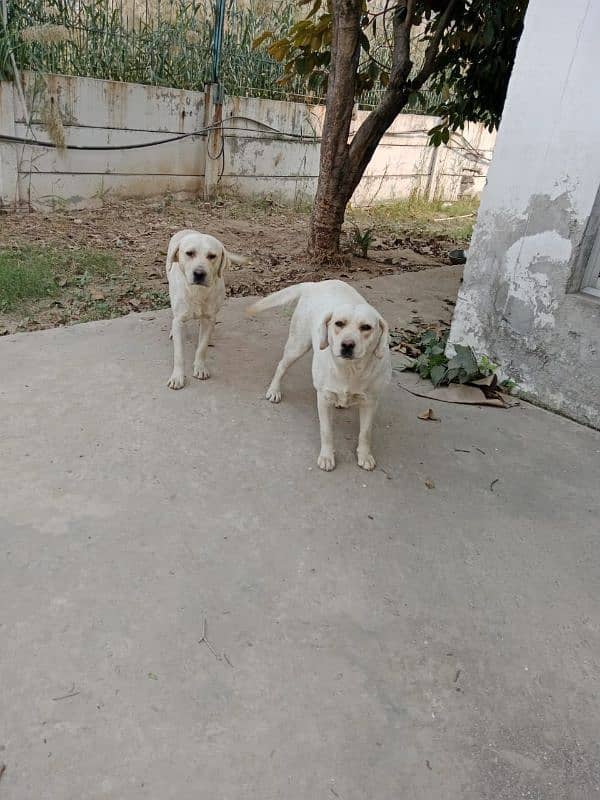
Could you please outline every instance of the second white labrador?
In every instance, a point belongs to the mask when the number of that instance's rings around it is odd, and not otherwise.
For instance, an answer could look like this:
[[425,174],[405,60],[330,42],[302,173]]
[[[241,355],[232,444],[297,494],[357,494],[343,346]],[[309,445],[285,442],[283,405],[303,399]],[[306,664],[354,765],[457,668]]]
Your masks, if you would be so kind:
[[184,326],[187,321],[194,319],[199,322],[199,334],[193,369],[193,376],[203,381],[210,376],[206,361],[207,350],[218,312],[225,300],[225,290],[224,273],[229,264],[244,264],[248,259],[229,252],[219,240],[212,236],[192,230],[186,229],[174,234],[169,243],[166,264],[166,268],[173,319],[171,330],[174,348],[174,367],[167,385],[173,389],[181,389],[185,383],[184,352],[185,331]]
[[331,416],[332,407],[344,408],[357,405],[359,409],[360,427],[357,451],[358,466],[371,471],[376,464],[371,445],[372,425],[380,393],[391,378],[391,365],[388,340],[388,326],[383,317],[353,288],[340,280],[329,280],[318,283],[306,282],[276,292],[258,301],[247,311],[251,315],[298,300],[291,322],[288,339],[281,359],[266,394],[267,399],[274,403],[281,402],[281,380],[290,366],[313,347],[312,375],[316,391],[320,426],[321,448],[317,463],[321,469],[329,471],[335,468],[335,457]]

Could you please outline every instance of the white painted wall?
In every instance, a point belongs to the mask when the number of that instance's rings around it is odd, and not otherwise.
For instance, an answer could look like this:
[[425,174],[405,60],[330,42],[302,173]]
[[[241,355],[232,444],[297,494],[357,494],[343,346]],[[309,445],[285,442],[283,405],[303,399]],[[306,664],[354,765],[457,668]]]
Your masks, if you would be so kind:
[[[226,131],[226,162],[221,185],[242,194],[267,194],[288,201],[312,199],[316,188],[319,168],[319,142],[324,116],[325,107],[250,98],[227,98],[224,108],[224,124],[241,128],[247,126],[260,133],[258,140],[252,131]],[[455,137],[451,147],[441,147],[437,159],[433,158],[436,151],[427,144],[427,131],[439,122],[439,118],[401,113],[390,128],[377,149],[353,198],[355,205],[368,205],[385,200],[408,197],[414,191],[425,191],[435,162],[435,173],[430,194],[450,200],[463,194],[478,195],[484,184],[494,145],[495,133],[489,133],[480,125],[469,125],[462,136]],[[261,125],[249,123],[248,118],[261,121],[281,132],[314,137],[314,141],[293,142],[279,139]],[[351,129],[351,135],[368,115],[368,111],[356,111]]]
[[[206,124],[205,93],[56,75],[42,77],[26,72],[24,79],[33,124],[29,131],[12,85],[2,83],[0,132],[48,140],[43,113],[53,101],[59,109],[68,143],[99,145],[151,141],[167,135],[202,129]],[[178,191],[201,192],[207,163],[206,140],[200,137],[140,150],[84,152],[55,150],[0,144],[0,197],[4,203],[13,202],[16,196],[14,161],[18,160],[18,194],[21,201],[40,206],[54,203],[87,204],[108,194],[118,196],[146,196]],[[325,107],[253,98],[226,98],[223,110],[225,142],[223,154],[216,153],[220,188],[249,196],[269,196],[288,202],[311,201],[315,191],[319,164],[319,143]],[[399,116],[382,141],[354,197],[354,203],[363,205],[425,191],[445,199],[454,199],[461,194],[478,194],[483,185],[495,138],[480,126],[471,126],[448,147],[439,148],[438,157],[427,144],[426,131],[438,122],[437,118],[406,114]],[[352,127],[355,131],[368,112],[358,110]],[[280,134],[303,135],[301,142]]]
[[[0,205],[4,204],[11,205],[18,201],[18,194],[17,183],[18,179],[17,156],[17,149],[12,145],[0,145]],[[13,83],[0,82],[0,134],[15,136],[14,110],[15,100]]]
[[554,409],[600,427],[600,303],[580,295],[577,274],[585,231],[600,185],[600,105],[598,98],[600,4],[591,0],[571,0],[567,7],[559,0],[530,0],[487,184],[483,195],[451,333],[451,341],[466,343],[498,360],[506,373],[517,380],[523,393]]
[[[84,78],[49,75],[42,78],[32,73],[24,73],[25,90],[31,114],[31,129],[27,128],[23,112],[15,93],[14,114],[14,131],[18,136],[48,140],[49,135],[44,123],[44,116],[50,102],[57,103],[63,123],[67,144],[108,145],[146,142],[196,130],[204,126],[204,93]],[[204,144],[202,138],[190,139],[138,150],[94,151],[52,150],[39,147],[17,147],[20,200],[35,205],[62,203],[85,205],[108,194],[115,196],[146,196],[178,191],[196,192],[202,189],[204,172]]]

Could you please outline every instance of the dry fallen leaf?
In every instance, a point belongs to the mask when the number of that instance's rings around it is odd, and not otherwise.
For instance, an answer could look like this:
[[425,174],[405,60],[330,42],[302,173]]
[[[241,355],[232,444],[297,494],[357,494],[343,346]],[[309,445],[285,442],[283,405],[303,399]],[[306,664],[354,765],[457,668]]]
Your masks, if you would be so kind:
[[418,415],[418,418],[422,420],[436,421],[440,421],[439,417],[438,417],[430,407],[427,410]]
[[433,489],[435,488],[435,484],[433,480],[431,479],[426,479],[424,482],[427,488],[429,489]]

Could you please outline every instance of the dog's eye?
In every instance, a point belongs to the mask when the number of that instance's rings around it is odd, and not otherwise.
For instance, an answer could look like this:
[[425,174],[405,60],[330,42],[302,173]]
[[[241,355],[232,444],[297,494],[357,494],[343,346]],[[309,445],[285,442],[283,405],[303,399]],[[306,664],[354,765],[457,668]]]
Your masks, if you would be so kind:
[[335,322],[335,326],[339,328],[343,328],[345,326],[345,322],[340,320],[339,320]]
[[213,260],[216,258],[216,254],[214,253],[208,253],[206,257],[207,257],[208,260]]
[[360,326],[360,331],[364,332],[368,332],[372,330],[372,326],[368,324],[364,324]]
[[194,250],[189,250],[185,252],[185,255],[191,258],[195,256],[196,255],[196,251]]

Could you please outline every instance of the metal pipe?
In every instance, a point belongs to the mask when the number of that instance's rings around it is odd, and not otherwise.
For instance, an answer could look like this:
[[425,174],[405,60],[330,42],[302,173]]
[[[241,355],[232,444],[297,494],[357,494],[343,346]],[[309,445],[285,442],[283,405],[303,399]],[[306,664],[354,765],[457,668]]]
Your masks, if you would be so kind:
[[225,9],[225,0],[215,0],[215,12],[214,29],[212,51],[212,77],[211,82],[215,84],[220,84],[220,75],[221,55],[224,29]]

